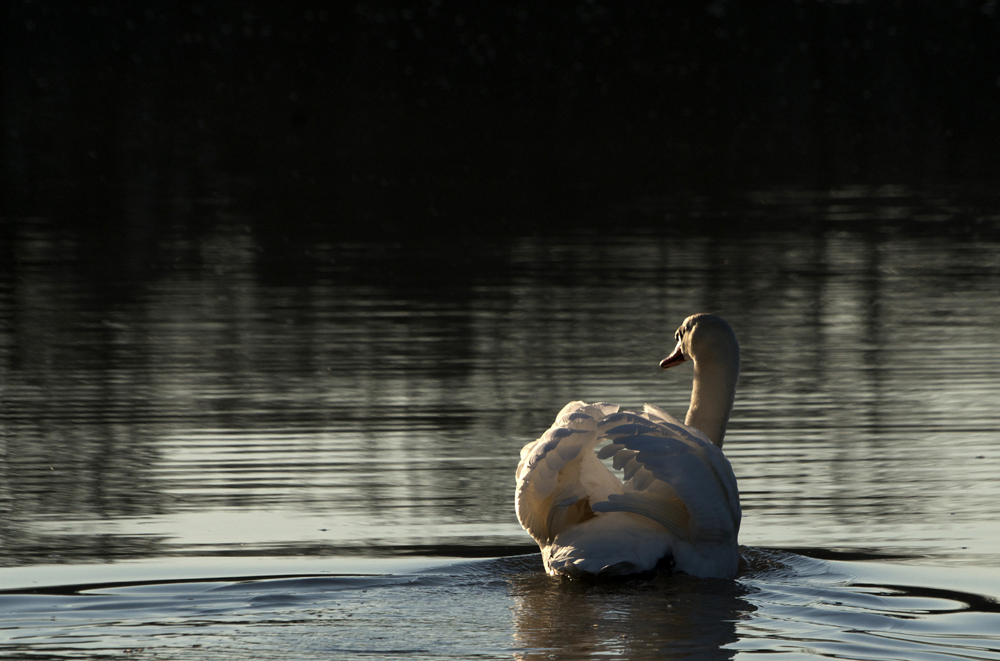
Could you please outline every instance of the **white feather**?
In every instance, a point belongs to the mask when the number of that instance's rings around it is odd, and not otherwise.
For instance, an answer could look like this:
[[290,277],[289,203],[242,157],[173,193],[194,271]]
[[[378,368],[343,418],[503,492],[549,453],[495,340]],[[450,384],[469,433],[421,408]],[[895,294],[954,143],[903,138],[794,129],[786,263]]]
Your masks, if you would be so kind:
[[[735,346],[735,337],[725,322],[709,315],[700,315],[684,321],[693,337],[696,322],[703,322],[700,339],[693,348],[682,339],[677,350],[685,349],[685,358],[695,361],[695,382],[689,418],[700,405],[699,416],[719,436],[716,444],[702,431],[647,403],[642,412],[622,411],[615,404],[572,402],[562,409],[551,427],[537,440],[524,446],[516,474],[515,510],[523,527],[538,542],[548,573],[575,576],[637,573],[652,570],[663,560],[671,558],[676,568],[696,576],[735,577],[739,559],[737,540],[741,516],[736,476],[720,448],[738,373],[738,347],[723,346],[723,356],[735,356],[735,367],[710,363],[706,372],[732,379],[720,385],[721,395],[712,400],[711,383],[699,383],[697,348],[717,345],[719,333]],[[608,458],[623,475],[623,482],[600,461]],[[609,442],[597,453],[594,449],[603,442]],[[697,401],[700,392],[707,399]]]

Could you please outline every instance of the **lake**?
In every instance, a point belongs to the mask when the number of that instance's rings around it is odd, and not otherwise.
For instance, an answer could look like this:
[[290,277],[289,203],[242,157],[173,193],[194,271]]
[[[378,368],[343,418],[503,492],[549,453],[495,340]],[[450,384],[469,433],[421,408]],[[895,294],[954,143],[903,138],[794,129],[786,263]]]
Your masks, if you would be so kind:
[[[373,240],[343,239],[335,230],[263,234],[253,216],[205,200],[194,211],[209,222],[161,224],[154,241],[126,234],[117,241],[43,217],[6,217],[0,278],[0,656],[19,658],[313,659],[318,658],[701,658],[1000,659],[1000,198],[967,190],[845,186],[831,189],[771,188],[729,195],[638,199],[612,210],[603,226],[563,219],[563,231]],[[690,393],[690,367],[660,371],[678,323],[704,310],[728,319],[741,341],[743,371],[725,447],[742,491],[742,569],[735,582],[668,575],[595,583],[551,579],[513,513],[514,472],[520,448],[543,432],[566,402],[577,399],[639,406],[648,401],[682,416]]]

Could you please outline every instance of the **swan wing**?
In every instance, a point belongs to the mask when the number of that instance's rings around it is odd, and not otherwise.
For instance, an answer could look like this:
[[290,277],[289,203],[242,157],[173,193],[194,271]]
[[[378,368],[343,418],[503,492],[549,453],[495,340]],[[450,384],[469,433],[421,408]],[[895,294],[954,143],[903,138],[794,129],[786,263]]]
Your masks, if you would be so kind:
[[735,544],[741,517],[737,484],[730,464],[720,449],[698,430],[687,426],[654,407],[647,406],[643,413],[616,413],[606,416],[599,425],[599,431],[612,442],[602,449],[599,456],[612,458],[615,468],[624,470],[626,479],[622,493],[610,493],[607,500],[592,504],[593,512],[630,512],[648,517],[665,527],[680,540],[692,544]]
[[682,423],[676,418],[667,412],[654,405],[646,403],[643,408],[643,417],[644,417],[653,422],[662,423],[668,423],[674,425],[682,425]]
[[619,409],[615,405],[571,402],[560,412],[552,426],[538,439],[524,446],[516,472],[515,508],[521,525],[541,545],[547,545],[563,530],[594,517],[591,507],[592,503],[604,500],[613,492],[622,492],[621,482],[598,459],[593,450],[601,438],[599,427],[602,420]]

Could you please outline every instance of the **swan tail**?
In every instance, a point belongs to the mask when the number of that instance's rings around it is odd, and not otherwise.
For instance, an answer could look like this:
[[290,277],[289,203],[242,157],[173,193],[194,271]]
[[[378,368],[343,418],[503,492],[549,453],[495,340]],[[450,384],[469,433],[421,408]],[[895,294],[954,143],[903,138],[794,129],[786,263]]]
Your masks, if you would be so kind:
[[629,512],[647,517],[665,527],[675,536],[681,539],[691,539],[689,526],[691,515],[685,504],[667,485],[660,493],[633,492],[622,494],[610,494],[608,500],[592,505],[593,512]]

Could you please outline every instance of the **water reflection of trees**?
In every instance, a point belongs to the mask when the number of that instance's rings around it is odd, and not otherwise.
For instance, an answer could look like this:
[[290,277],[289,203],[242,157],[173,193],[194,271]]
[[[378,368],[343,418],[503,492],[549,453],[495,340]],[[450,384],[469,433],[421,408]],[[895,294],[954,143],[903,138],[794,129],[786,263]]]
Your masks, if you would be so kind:
[[[729,231],[680,231],[696,210],[665,211],[668,228],[655,234],[563,239],[523,238],[489,245],[395,246],[323,242],[289,247],[311,265],[288,282],[275,277],[260,239],[241,222],[222,222],[192,238],[181,231],[157,248],[171,269],[132,285],[78,277],[83,249],[74,234],[39,223],[18,225],[0,295],[3,538],[10,557],[29,558],[45,547],[66,555],[163,553],[164,539],[134,534],[128,522],[186,511],[276,510],[332,520],[339,526],[319,541],[336,544],[520,544],[510,502],[516,452],[570,399],[606,400],[636,405],[650,400],[680,414],[688,396],[688,377],[656,369],[676,324],[693,310],[710,309],[729,318],[744,342],[744,371],[728,450],[741,481],[749,534],[768,544],[794,543],[782,532],[795,525],[828,543],[856,545],[893,529],[896,537],[922,544],[913,514],[946,525],[949,510],[984,511],[986,495],[975,487],[954,493],[962,481],[987,480],[993,463],[967,461],[987,444],[990,392],[1000,370],[989,348],[997,346],[995,240],[970,241],[888,225],[868,232],[826,224],[819,231],[795,232],[784,223],[766,231],[742,231],[736,222],[718,224]],[[817,224],[850,212],[877,217],[883,208],[864,194],[856,205],[822,196],[758,202],[747,215],[807,214]],[[915,216],[925,202],[899,194],[885,199]],[[315,526],[305,527],[301,544],[316,544]]]

